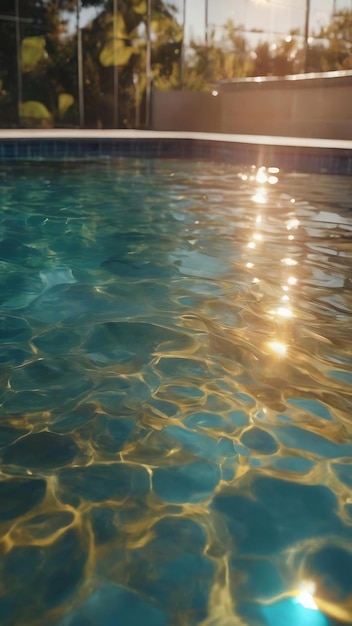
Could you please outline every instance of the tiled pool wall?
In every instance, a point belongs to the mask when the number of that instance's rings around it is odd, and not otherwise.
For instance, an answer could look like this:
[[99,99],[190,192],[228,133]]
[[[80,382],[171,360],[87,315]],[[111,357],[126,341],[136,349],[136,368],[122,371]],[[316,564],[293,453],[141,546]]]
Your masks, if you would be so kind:
[[310,145],[306,139],[307,145],[279,145],[270,142],[252,143],[236,141],[173,137],[157,137],[143,138],[138,137],[118,138],[114,137],[78,138],[77,134],[73,137],[49,137],[0,138],[0,162],[33,160],[114,158],[118,157],[169,158],[205,159],[230,163],[235,165],[276,166],[287,172],[323,173],[345,175],[352,174],[352,148]]

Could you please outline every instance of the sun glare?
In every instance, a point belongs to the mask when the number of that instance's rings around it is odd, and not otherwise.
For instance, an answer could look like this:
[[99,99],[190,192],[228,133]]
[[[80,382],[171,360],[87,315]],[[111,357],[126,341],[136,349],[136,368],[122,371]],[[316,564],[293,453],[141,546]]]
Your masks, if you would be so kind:
[[298,603],[302,605],[304,608],[314,610],[319,610],[313,596],[315,589],[315,584],[310,581],[307,582],[303,582],[300,586],[300,590],[297,599]]
[[264,190],[261,190],[257,192],[252,198],[253,201],[259,204],[265,204],[267,200],[266,201],[266,196],[264,192]]
[[287,345],[281,342],[278,342],[274,341],[272,342],[268,342],[268,346],[277,356],[282,357],[286,355],[287,349]]
[[271,312],[272,314],[280,317],[287,318],[287,319],[293,316],[292,310],[286,307],[279,307],[279,308],[272,311]]

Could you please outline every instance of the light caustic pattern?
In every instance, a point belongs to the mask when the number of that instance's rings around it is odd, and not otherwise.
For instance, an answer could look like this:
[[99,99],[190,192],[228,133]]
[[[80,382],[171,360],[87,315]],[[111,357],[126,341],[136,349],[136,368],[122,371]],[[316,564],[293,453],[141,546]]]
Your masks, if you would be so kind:
[[117,161],[16,165],[1,172],[0,271],[0,414],[1,469],[0,484],[0,621],[3,626],[68,626],[124,624],[131,626],[278,626],[325,626],[337,619],[352,623],[352,469],[351,380],[352,240],[351,181],[339,177],[282,175],[275,167],[238,169],[212,163],[121,159]]

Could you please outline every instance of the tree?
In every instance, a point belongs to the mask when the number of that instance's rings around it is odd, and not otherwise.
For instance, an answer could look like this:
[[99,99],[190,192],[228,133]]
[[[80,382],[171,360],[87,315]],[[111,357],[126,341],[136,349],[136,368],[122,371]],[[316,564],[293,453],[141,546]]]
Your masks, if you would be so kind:
[[[31,125],[68,124],[78,125],[78,78],[76,33],[67,33],[64,11],[71,12],[73,19],[77,8],[77,0],[28,0],[20,3],[20,41],[18,41],[15,25],[14,0],[2,0],[2,11],[10,21],[0,20],[0,116],[3,125],[15,125],[18,120],[19,103],[23,124]],[[111,112],[118,105],[118,126],[132,126],[135,118],[135,107],[140,107],[145,96],[146,80],[147,46],[146,36],[147,0],[118,0],[119,15],[113,15],[114,0],[80,0],[79,7],[95,6],[101,13],[82,33],[85,115],[88,125],[104,124],[110,126],[113,122]],[[153,82],[158,89],[168,89],[179,85],[179,68],[183,34],[175,15],[176,9],[160,0],[152,0],[151,30],[152,34],[151,65]],[[17,45],[20,44],[20,73],[18,72]],[[118,98],[115,93],[117,80]]]
[[[88,57],[91,70],[95,69],[99,77],[100,93],[89,91],[85,82],[85,95],[90,123],[112,126],[114,107],[118,108],[119,127],[129,127],[134,125],[136,112],[145,101],[147,53],[146,27],[147,23],[147,0],[119,0],[119,14],[113,15],[113,0],[108,0],[104,5],[104,9],[96,19],[84,30],[84,47],[85,71],[86,73]],[[151,66],[153,81],[156,88],[169,89],[179,85],[179,64],[182,41],[182,31],[174,14],[173,8],[167,6],[160,0],[153,0],[150,26],[152,35]],[[114,101],[114,85],[118,80],[118,100]]]
[[15,126],[18,120],[17,93],[18,95],[17,82],[16,33],[15,26],[14,3],[12,0],[3,0],[1,8],[1,12],[4,17],[0,19],[0,122],[1,126]]
[[222,35],[219,41],[215,39],[215,32],[211,31],[209,35],[207,46],[192,39],[190,46],[190,52],[188,56],[185,71],[185,88],[193,90],[203,90],[208,89],[210,84],[220,80],[230,80],[239,77],[244,77],[250,74],[252,70],[253,61],[247,41],[243,35],[243,26],[236,27],[232,20],[228,20],[222,30]]
[[[65,108],[69,110],[68,103],[75,100],[77,88],[75,66],[76,52],[71,38],[64,39],[65,25],[62,19],[62,11],[73,10],[75,6],[75,0],[27,0],[19,3],[20,14],[15,16],[15,3],[11,0],[3,0],[2,5],[3,16],[11,20],[4,19],[0,20],[0,59],[2,90],[0,97],[1,124],[5,126],[18,124],[18,110],[22,118],[22,123],[26,125],[51,125],[53,118],[58,118]],[[17,47],[20,46],[20,68],[18,68]],[[20,41],[18,40],[16,29],[16,19],[19,26]],[[61,97],[67,93],[66,99]]]
[[293,30],[283,39],[278,41],[274,46],[270,46],[268,42],[260,42],[256,47],[254,51],[254,58],[252,76],[284,76],[296,73],[301,72],[303,59],[297,44],[298,31]]
[[[147,74],[148,63],[154,89],[165,90],[183,88],[195,90],[207,90],[217,81],[262,75],[284,76],[304,70],[304,53],[299,32],[294,31],[272,46],[264,39],[253,49],[242,25],[236,25],[230,20],[223,26],[220,39],[213,31],[209,33],[207,46],[193,39],[183,60],[181,77],[181,59],[183,51],[183,30],[178,20],[176,8],[165,0],[153,0],[150,24],[147,17],[148,0],[65,0],[32,0],[20,1],[20,22],[16,21],[14,0],[2,0],[0,26],[0,125],[5,126],[17,125],[20,110],[23,125],[78,125],[79,115],[77,33],[68,28],[67,15],[71,15],[70,24],[74,23],[77,7],[96,7],[98,15],[82,32],[85,119],[88,126],[113,126],[118,113],[118,127],[131,127],[137,122],[145,125]],[[308,71],[322,71],[352,69],[352,11],[341,11],[334,16],[329,25],[319,31],[316,44],[308,49]],[[18,46],[20,46],[20,69],[17,58]],[[147,43],[147,25],[150,29],[150,37]],[[116,5],[119,12],[114,16]]]
[[327,27],[322,28],[318,35],[320,44],[309,51],[308,63],[310,71],[322,71],[343,70],[352,69],[352,11],[343,10],[335,14]]

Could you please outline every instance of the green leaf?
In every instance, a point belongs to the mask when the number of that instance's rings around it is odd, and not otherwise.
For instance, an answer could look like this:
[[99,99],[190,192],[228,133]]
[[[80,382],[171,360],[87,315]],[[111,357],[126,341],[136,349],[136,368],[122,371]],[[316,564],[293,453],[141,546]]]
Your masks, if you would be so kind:
[[162,65],[158,64],[154,67],[153,76],[153,84],[155,88],[159,91],[166,91],[174,89],[179,86],[179,67],[178,63],[172,63],[172,73],[166,76],[162,74]]
[[132,7],[135,13],[142,15],[146,14],[147,10],[147,1],[145,0],[137,0],[137,2],[133,2],[133,6]]
[[28,72],[34,70],[38,64],[40,62],[48,58],[47,53],[45,49],[45,37],[27,37],[22,40],[21,45],[21,49],[20,53],[21,57],[21,68],[23,72]]
[[127,39],[128,37],[127,33],[126,26],[123,16],[119,13],[116,15],[112,15],[109,20],[109,24],[106,30],[106,38],[112,38],[116,37],[118,39]]
[[126,46],[123,41],[115,39],[110,39],[106,44],[101,52],[99,56],[100,63],[105,67],[114,66],[116,65],[123,66],[127,65],[131,57],[136,51],[134,47],[130,46]]
[[38,101],[27,101],[20,104],[20,114],[21,122],[26,126],[41,126],[46,127],[51,125],[52,121],[52,117],[45,105]]
[[65,93],[61,93],[58,97],[58,106],[59,114],[60,118],[64,117],[64,116],[68,109],[72,106],[74,102],[74,98],[71,94]]
[[152,19],[151,23],[151,27],[158,39],[158,43],[162,43],[171,42],[178,43],[182,41],[183,37],[183,30],[181,26],[173,19],[169,17],[160,17],[156,19]]

